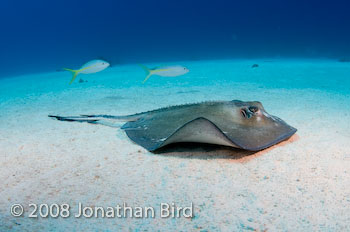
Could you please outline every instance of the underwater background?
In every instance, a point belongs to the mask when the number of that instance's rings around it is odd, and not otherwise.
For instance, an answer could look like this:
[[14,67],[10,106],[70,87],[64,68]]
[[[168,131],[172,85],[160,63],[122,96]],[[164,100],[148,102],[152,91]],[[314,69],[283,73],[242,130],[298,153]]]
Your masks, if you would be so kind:
[[[350,1],[278,1],[274,0],[224,1],[194,1],[188,0],[166,1],[84,1],[4,0],[0,6],[0,231],[175,231],[238,231],[350,231],[350,106],[350,25]],[[152,153],[130,140],[117,123],[107,126],[84,123],[71,123],[54,120],[47,115],[71,116],[82,115],[129,115],[170,106],[209,101],[235,101],[260,101],[268,114],[279,117],[298,131],[289,139],[259,152],[198,144],[189,147],[176,145],[161,153]],[[74,210],[79,202],[87,206],[113,207],[124,202],[131,206],[149,206],[157,208],[163,202],[185,207],[193,203],[195,216],[191,218],[108,218],[40,218],[29,218],[30,204],[69,204]],[[81,73],[71,85],[72,73],[61,68],[77,69],[96,58],[111,62],[110,66],[95,73]],[[177,67],[184,75],[165,76],[153,75],[143,84],[147,74],[138,64],[151,68],[165,66]],[[12,204],[22,204],[24,212],[20,218],[12,216],[10,210]]]
[[184,0],[170,1],[153,0],[143,1],[115,1],[111,0],[93,1],[47,1],[43,0],[21,1],[10,1],[6,0],[1,3],[0,14],[1,35],[0,40],[0,77],[21,74],[51,71],[68,66],[79,66],[89,60],[103,57],[113,64],[164,61],[191,60],[221,58],[298,57],[307,57],[349,59],[350,47],[349,12],[350,2],[337,0],[333,1],[300,0],[292,1],[265,0],[235,1],[226,0],[210,1],[188,1]]

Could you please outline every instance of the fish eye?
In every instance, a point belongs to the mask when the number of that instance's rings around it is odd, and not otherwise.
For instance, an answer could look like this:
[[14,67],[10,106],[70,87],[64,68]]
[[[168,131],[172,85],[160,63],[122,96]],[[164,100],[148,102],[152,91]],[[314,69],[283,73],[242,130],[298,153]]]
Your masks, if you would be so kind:
[[255,106],[251,106],[247,109],[250,109],[248,110],[254,113],[258,112],[259,108]]

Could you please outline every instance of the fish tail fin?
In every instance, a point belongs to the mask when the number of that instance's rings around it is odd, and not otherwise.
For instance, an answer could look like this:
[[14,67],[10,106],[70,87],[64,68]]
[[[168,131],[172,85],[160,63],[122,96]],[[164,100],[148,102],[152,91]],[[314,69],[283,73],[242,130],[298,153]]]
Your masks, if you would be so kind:
[[146,72],[146,76],[144,80],[143,81],[144,84],[150,77],[150,76],[154,75],[153,74],[152,70],[147,67],[143,65],[139,64],[140,67]]
[[72,70],[74,69],[63,68],[63,70],[72,72],[72,76],[73,75],[71,80],[69,84],[72,84],[81,70]]

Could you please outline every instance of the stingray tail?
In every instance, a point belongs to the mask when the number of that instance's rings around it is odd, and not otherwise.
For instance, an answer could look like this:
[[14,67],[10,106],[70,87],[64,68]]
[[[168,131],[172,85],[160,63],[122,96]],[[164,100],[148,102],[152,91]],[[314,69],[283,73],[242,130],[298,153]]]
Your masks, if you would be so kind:
[[70,116],[66,117],[60,116],[48,115],[49,117],[54,118],[60,121],[77,122],[84,123],[84,122],[92,124],[100,124],[106,126],[113,127],[117,127],[119,128],[121,126],[116,123],[107,120],[97,119],[93,119],[85,117],[77,116]]
[[145,83],[149,78],[149,77],[153,75],[153,71],[152,73],[153,70],[152,70],[147,67],[143,65],[139,64],[140,67],[146,72],[146,76],[142,83]]
[[76,116],[68,116],[66,117],[62,116],[48,115],[48,117],[57,119],[57,120],[61,121],[78,122],[83,122],[94,123],[100,120],[98,119],[89,119],[84,117]]
[[73,76],[72,77],[72,78],[69,84],[72,84],[81,70],[76,70],[65,68],[63,68],[63,70],[71,72]]
[[79,116],[84,117],[90,119],[108,119],[116,121],[128,122],[133,121],[137,121],[143,115],[141,114],[135,114],[131,115],[120,116],[106,115],[81,115]]
[[122,121],[124,122],[135,121],[139,119],[141,115],[132,115],[122,116],[102,115],[91,115],[71,116],[62,116],[48,115],[48,117],[53,118],[54,118],[60,121],[76,122],[85,123],[83,122],[94,124],[99,124],[111,127],[120,127],[120,125],[118,122]]

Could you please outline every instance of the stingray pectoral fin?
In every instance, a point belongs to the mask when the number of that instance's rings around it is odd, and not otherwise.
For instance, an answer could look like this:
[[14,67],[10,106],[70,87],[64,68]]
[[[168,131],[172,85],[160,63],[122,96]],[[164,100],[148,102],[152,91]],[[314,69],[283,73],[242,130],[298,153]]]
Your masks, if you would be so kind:
[[[185,142],[200,143],[214,144],[235,147],[239,147],[226,136],[214,123],[207,119],[202,117],[199,117],[183,125],[179,128],[171,132],[160,137],[158,136],[163,132],[161,131],[149,131],[138,127],[131,122],[126,124],[121,128],[125,130],[127,135],[132,141],[150,151],[154,151],[169,144]],[[163,131],[167,130],[165,127]]]
[[213,144],[234,147],[240,147],[237,145],[226,136],[224,132],[219,129],[213,122],[203,117],[199,117],[191,121],[184,125],[180,128],[163,142],[160,147],[168,145],[168,144],[184,142],[199,143]]
[[[246,125],[242,126],[237,126],[226,134],[228,138],[236,144],[241,148],[245,150],[254,151],[259,151],[265,149],[285,140],[291,137],[297,130],[287,124],[281,120],[276,120],[271,123],[264,125],[259,127]],[[274,117],[276,119],[278,118]],[[222,127],[224,126],[220,125]]]

